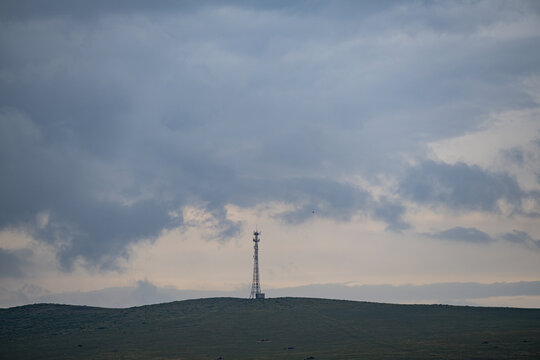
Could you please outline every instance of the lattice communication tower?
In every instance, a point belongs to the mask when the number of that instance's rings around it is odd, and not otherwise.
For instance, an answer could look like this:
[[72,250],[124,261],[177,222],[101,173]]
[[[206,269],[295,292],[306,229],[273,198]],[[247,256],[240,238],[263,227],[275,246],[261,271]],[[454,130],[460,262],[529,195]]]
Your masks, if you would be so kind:
[[259,275],[258,254],[258,244],[260,240],[259,238],[260,232],[256,230],[254,233],[253,243],[254,241],[254,257],[253,278],[250,296],[249,299],[264,299],[265,294],[261,292]]

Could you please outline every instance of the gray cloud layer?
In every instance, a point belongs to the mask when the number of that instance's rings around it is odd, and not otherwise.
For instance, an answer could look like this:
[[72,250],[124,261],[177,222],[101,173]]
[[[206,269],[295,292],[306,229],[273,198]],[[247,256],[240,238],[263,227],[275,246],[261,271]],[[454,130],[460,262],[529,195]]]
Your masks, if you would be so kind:
[[[526,15],[539,17],[535,2],[487,2],[430,4],[386,2],[380,5],[351,2],[274,2],[250,4],[243,2],[165,2],[151,7],[145,2],[33,2],[3,1],[0,10],[0,148],[0,228],[23,227],[40,239],[57,245],[61,262],[67,270],[78,257],[94,266],[110,268],[118,256],[125,256],[126,244],[157,236],[163,229],[181,225],[183,221],[168,214],[190,204],[203,205],[219,222],[221,240],[234,236],[242,225],[226,220],[224,206],[229,203],[246,207],[270,200],[286,201],[298,209],[281,217],[291,223],[303,222],[316,209],[319,215],[345,221],[359,211],[386,222],[390,231],[401,231],[411,226],[402,220],[405,209],[399,200],[377,199],[365,189],[345,183],[344,177],[359,174],[373,182],[380,173],[394,176],[405,170],[399,196],[420,203],[444,204],[457,209],[495,211],[497,200],[504,199],[518,208],[524,193],[510,175],[490,173],[464,164],[448,165],[426,161],[408,171],[401,153],[423,158],[426,142],[458,135],[477,127],[491,112],[536,106],[535,100],[521,87],[523,79],[540,74],[540,41],[534,32],[524,32],[513,37],[481,36],[481,30],[517,22]],[[49,222],[35,222],[38,213],[49,213]]]
[[432,238],[448,240],[458,241],[474,243],[487,243],[493,240],[489,235],[475,228],[454,227],[450,229],[430,234],[427,234]]
[[0,248],[0,278],[13,277],[17,278],[24,276],[24,270],[27,265],[27,260],[25,259],[32,254],[31,250],[26,249],[22,250],[8,250]]
[[496,211],[496,204],[499,199],[504,198],[514,204],[518,203],[521,197],[521,191],[516,181],[505,174],[488,174],[477,166],[471,166],[461,163],[452,165],[427,161],[417,167],[410,169],[401,184],[401,192],[415,201],[427,203],[444,204],[451,207],[479,210]]
[[526,232],[515,230],[509,233],[500,234],[494,238],[488,234],[475,228],[466,228],[457,226],[446,230],[430,233],[422,234],[435,239],[448,240],[461,242],[483,244],[487,244],[492,242],[496,239],[504,240],[511,243],[528,247],[529,249],[540,250],[540,241],[533,238]]
[[[522,208],[522,199],[529,197],[540,200],[540,195],[537,191],[527,192],[521,189],[516,179],[505,173],[495,173],[487,171],[475,165],[471,166],[463,163],[449,164],[430,161],[425,161],[417,166],[410,168],[400,184],[400,194],[418,203],[437,205],[442,205],[459,210],[478,210],[490,212],[500,212],[498,201],[503,200],[514,208],[516,212],[527,213]],[[537,212],[531,212],[529,216],[538,216]]]
[[510,242],[527,246],[540,251],[540,240],[533,239],[528,233],[521,231],[517,230],[513,230],[513,232],[504,234],[502,236],[503,239]]

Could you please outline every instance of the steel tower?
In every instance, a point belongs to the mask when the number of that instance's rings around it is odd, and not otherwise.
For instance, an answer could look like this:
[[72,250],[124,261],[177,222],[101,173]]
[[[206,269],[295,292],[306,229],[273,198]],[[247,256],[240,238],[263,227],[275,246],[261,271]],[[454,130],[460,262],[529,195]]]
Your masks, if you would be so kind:
[[265,294],[261,292],[259,276],[258,253],[258,244],[260,240],[259,237],[260,233],[256,230],[254,233],[253,243],[254,241],[254,259],[253,278],[250,296],[249,299],[264,299]]

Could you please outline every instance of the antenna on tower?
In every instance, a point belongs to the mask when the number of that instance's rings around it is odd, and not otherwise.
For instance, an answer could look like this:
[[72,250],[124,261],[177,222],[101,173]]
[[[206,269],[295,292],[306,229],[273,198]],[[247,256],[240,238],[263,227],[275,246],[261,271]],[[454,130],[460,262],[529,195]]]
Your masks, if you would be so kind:
[[258,253],[258,244],[260,240],[259,236],[261,233],[256,228],[253,239],[254,245],[254,259],[253,278],[250,296],[249,299],[264,299],[265,294],[261,292],[259,276]]

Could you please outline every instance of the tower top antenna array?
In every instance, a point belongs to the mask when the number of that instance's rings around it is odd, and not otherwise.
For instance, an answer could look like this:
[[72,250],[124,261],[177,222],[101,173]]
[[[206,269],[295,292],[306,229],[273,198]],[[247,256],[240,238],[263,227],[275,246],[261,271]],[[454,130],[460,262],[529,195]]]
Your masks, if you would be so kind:
[[253,278],[250,296],[249,299],[264,299],[265,294],[261,292],[259,276],[258,253],[258,244],[260,241],[259,235],[262,233],[255,229],[253,241],[254,243],[254,257]]

